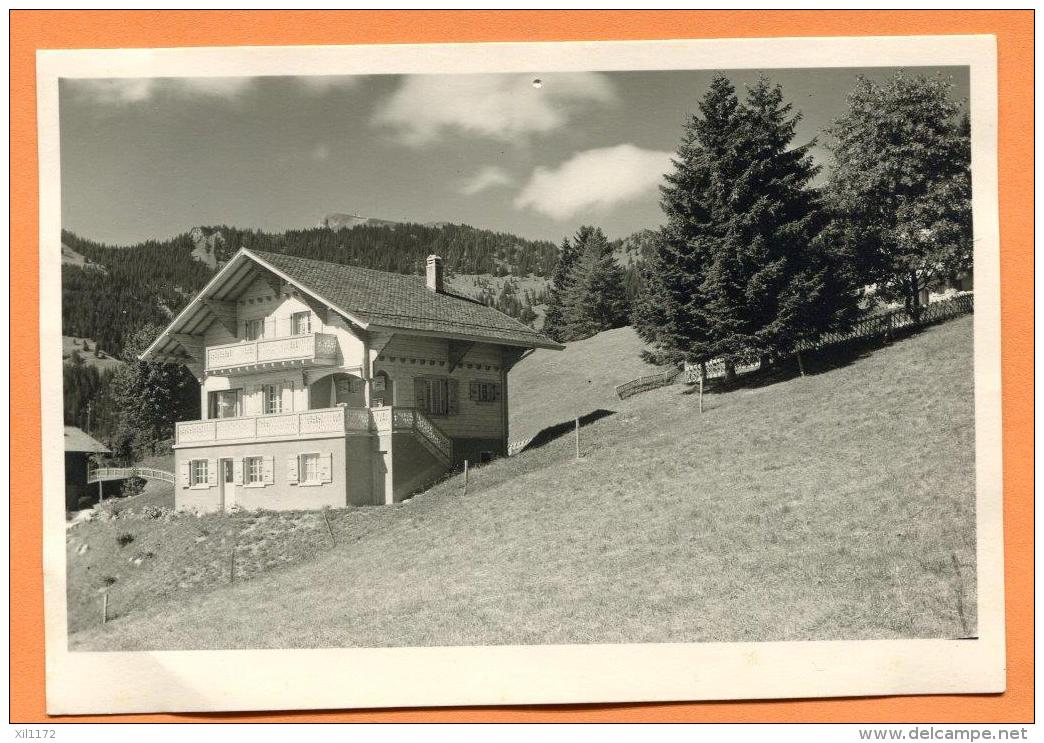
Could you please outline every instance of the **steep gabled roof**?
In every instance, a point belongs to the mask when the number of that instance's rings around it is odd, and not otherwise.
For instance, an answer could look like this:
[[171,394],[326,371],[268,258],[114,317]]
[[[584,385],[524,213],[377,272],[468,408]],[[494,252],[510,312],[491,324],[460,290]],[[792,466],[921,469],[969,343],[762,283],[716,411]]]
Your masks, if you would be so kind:
[[425,278],[373,270],[273,253],[241,249],[232,258],[179,314],[141,356],[144,360],[187,361],[178,339],[179,334],[200,335],[214,319],[207,302],[226,302],[236,297],[254,280],[262,275],[274,275],[290,283],[319,303],[329,307],[363,330],[374,329],[414,332],[527,348],[564,348],[526,325],[494,309],[471,299],[446,292],[435,292],[427,288]]
[[111,453],[109,449],[80,429],[73,426],[64,426],[64,446],[66,452],[105,453]]
[[495,342],[534,347],[560,348],[560,346],[528,326],[495,309],[474,300],[447,292],[436,292],[428,289],[424,277],[391,273],[267,252],[249,251],[263,262],[283,273],[302,288],[347,311],[367,325],[398,329],[450,333],[483,337]]

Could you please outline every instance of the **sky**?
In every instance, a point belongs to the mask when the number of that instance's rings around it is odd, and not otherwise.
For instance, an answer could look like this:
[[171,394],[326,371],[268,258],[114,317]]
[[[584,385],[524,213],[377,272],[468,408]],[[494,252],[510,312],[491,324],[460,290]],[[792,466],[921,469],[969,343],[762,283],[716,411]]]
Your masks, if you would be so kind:
[[[558,242],[582,224],[600,225],[612,239],[662,223],[657,191],[687,121],[716,71],[685,71],[310,77],[65,79],[60,82],[62,225],[86,238],[117,245],[168,238],[200,225],[229,225],[273,231],[315,226],[327,213],[347,213],[398,221],[460,223]],[[820,139],[811,152],[819,165],[830,165],[822,131],[846,109],[846,96],[859,74],[883,81],[896,72],[891,68],[766,70],[802,117],[794,144]],[[968,68],[916,68],[916,72],[951,77],[956,100],[968,99]],[[724,71],[741,92],[760,75],[758,70]]]

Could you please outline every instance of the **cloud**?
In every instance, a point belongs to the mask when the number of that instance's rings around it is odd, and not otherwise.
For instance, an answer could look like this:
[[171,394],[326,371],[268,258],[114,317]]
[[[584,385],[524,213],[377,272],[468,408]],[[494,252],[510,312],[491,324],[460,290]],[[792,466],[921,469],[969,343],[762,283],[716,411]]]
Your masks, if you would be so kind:
[[465,195],[474,195],[494,187],[510,185],[515,181],[504,169],[496,166],[485,166],[465,180],[458,189],[459,193]]
[[320,94],[335,90],[349,89],[354,87],[359,83],[359,78],[355,76],[338,76],[331,75],[327,76],[297,76],[292,79],[308,92]]
[[537,167],[514,201],[517,209],[531,208],[556,220],[564,220],[587,208],[604,208],[641,197],[654,190],[670,167],[671,152],[642,149],[631,144],[578,152],[555,169]]
[[319,143],[313,148],[309,154],[309,156],[312,160],[319,161],[324,161],[328,160],[331,154],[331,150],[329,146],[324,143]]
[[563,127],[574,114],[593,105],[608,105],[616,100],[615,88],[609,78],[601,73],[565,73],[541,77],[541,88],[533,87],[534,77],[529,75],[415,75],[406,77],[394,94],[378,105],[373,120],[375,124],[390,127],[403,143],[413,146],[425,145],[452,131],[508,141],[534,133],[546,133]]
[[191,78],[120,78],[98,79],[71,79],[67,82],[76,96],[82,99],[109,105],[131,104],[145,102],[162,93],[182,97],[234,98],[252,87],[257,79],[250,77],[195,77]]

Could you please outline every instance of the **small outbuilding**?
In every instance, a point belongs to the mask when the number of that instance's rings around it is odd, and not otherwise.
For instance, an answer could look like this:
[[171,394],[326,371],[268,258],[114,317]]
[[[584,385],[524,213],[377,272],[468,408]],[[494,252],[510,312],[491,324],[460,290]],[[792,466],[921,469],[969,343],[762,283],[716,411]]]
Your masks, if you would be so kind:
[[82,499],[91,499],[93,494],[88,487],[87,479],[90,454],[111,454],[109,449],[80,429],[73,426],[64,426],[65,462],[66,510],[72,511],[83,507]]

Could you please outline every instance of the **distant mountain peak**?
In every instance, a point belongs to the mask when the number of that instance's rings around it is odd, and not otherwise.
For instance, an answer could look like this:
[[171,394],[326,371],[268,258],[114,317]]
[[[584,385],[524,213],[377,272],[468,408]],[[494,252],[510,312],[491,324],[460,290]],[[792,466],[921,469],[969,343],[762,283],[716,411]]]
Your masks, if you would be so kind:
[[374,226],[392,226],[400,223],[394,221],[362,216],[348,213],[333,213],[327,215],[321,219],[317,226],[321,228],[337,229],[352,228],[363,225]]

